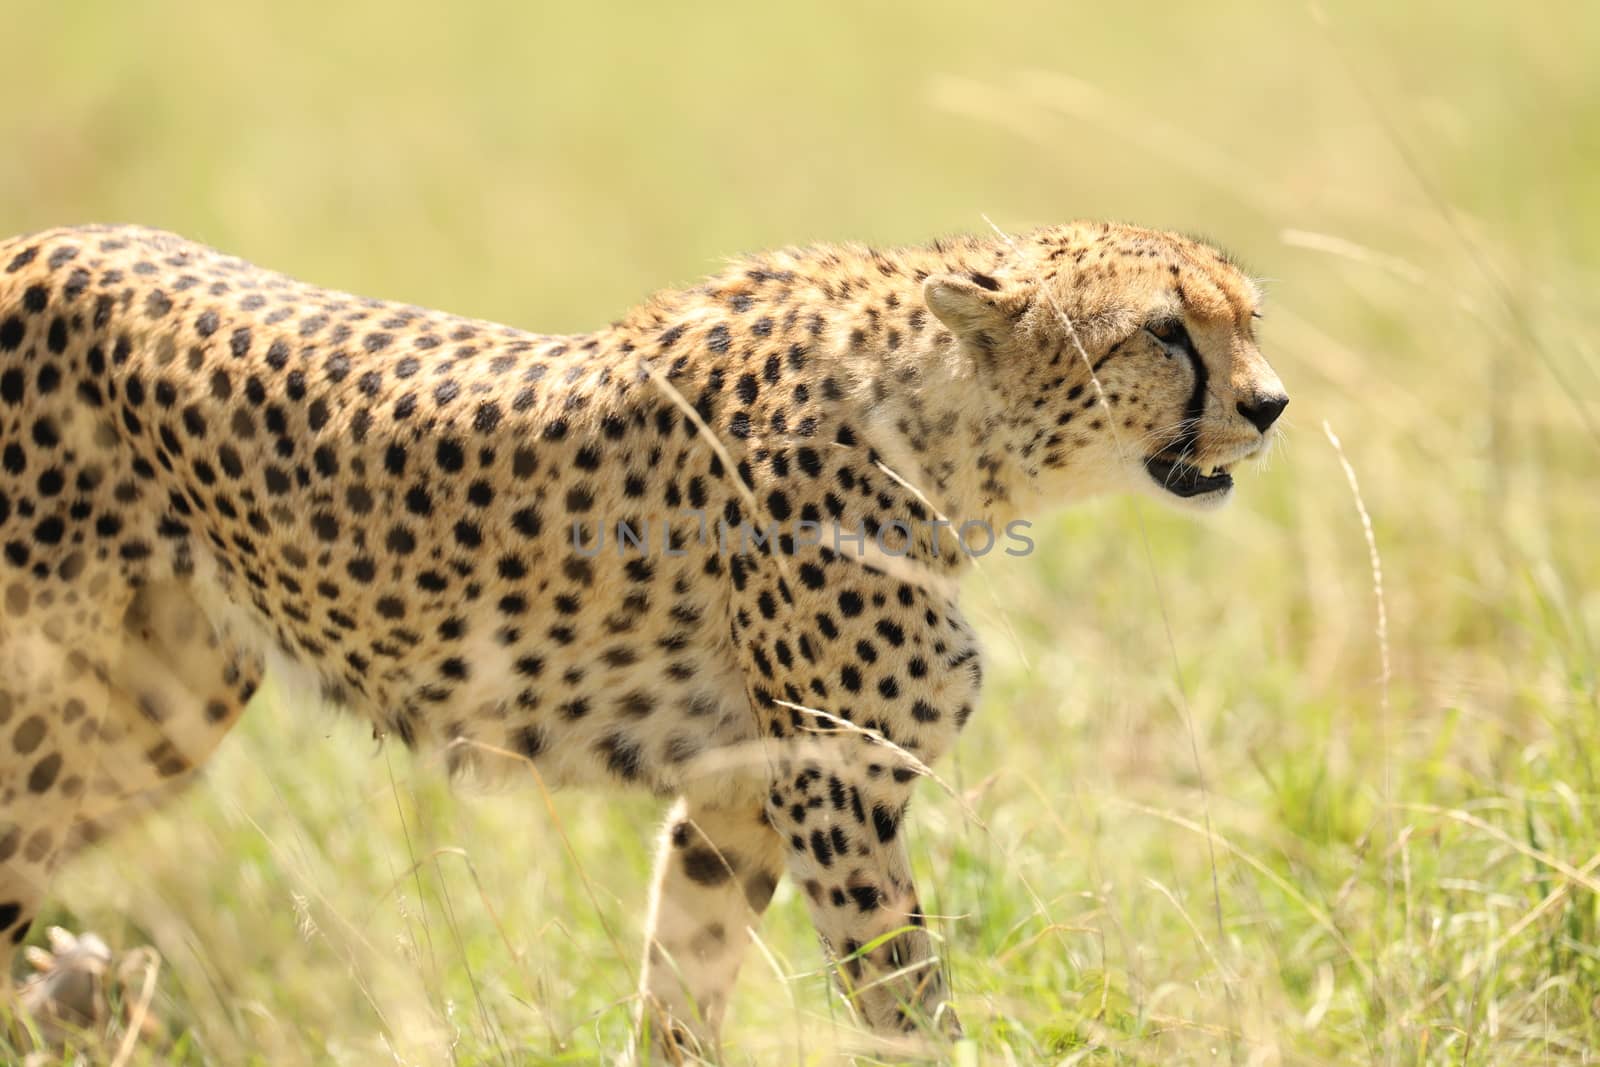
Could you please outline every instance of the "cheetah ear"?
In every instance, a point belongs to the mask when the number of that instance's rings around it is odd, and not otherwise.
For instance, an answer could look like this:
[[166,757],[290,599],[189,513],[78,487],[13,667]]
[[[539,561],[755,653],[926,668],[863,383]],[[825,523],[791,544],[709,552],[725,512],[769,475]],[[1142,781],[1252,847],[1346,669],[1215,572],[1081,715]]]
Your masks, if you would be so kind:
[[987,275],[974,273],[969,275],[941,274],[929,276],[923,283],[923,298],[930,311],[957,336],[965,337],[981,331],[996,335],[1012,328],[1029,303],[1029,294],[1016,290]]

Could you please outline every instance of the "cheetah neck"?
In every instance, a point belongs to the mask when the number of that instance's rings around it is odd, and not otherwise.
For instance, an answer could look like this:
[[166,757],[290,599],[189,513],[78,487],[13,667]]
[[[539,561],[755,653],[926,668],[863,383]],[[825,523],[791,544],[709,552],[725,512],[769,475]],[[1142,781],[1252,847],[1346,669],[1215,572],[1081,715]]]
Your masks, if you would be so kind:
[[[662,292],[612,328],[647,355],[662,351],[662,340],[702,331],[715,341],[709,362],[716,369],[763,352],[771,368],[764,380],[775,386],[792,373],[802,389],[817,391],[839,426],[808,431],[838,447],[859,447],[870,464],[904,486],[938,517],[956,524],[978,520],[999,532],[1008,522],[1038,509],[1038,472],[1027,459],[1041,438],[1020,383],[980,369],[979,355],[962,344],[927,310],[921,289],[926,278],[937,273],[985,273],[999,270],[1009,252],[1001,243],[969,239],[887,251],[847,245],[825,245],[767,253],[738,260],[720,274],[691,289]],[[850,430],[851,443],[834,439],[840,426]]]
[[[941,517],[957,524],[976,520],[998,530],[1013,519],[1033,514],[1039,504],[1035,488],[1038,472],[1025,460],[1040,432],[1016,384],[981,369],[979,357],[924,311],[921,280],[935,271],[967,272],[993,268],[998,251],[979,246],[931,257],[929,262],[907,264],[905,273],[892,275],[884,286],[836,313],[829,338],[834,359],[845,371],[867,442],[893,477],[912,488]],[[906,316],[907,330],[891,327],[894,307],[912,309]]]
[[838,357],[851,372],[866,439],[892,477],[908,486],[942,517],[956,524],[978,520],[997,530],[1022,513],[1030,499],[1028,473],[1017,460],[1011,397],[973,371],[972,361],[951,338],[934,332],[896,350],[846,345]]

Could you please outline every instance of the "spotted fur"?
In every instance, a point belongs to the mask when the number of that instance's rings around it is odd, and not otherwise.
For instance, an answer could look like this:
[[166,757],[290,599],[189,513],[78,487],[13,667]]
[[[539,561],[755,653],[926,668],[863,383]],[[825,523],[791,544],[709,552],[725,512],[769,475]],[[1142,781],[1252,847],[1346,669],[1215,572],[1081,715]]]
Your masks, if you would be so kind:
[[[56,865],[125,809],[188,780],[243,711],[267,666],[302,678],[388,735],[486,772],[532,763],[546,783],[633,786],[678,799],[663,832],[651,903],[640,1020],[659,1050],[712,1049],[751,927],[787,872],[801,889],[852,1003],[873,1029],[956,1028],[906,858],[903,827],[915,777],[948,749],[978,703],[982,661],[954,585],[968,563],[955,529],[979,521],[991,531],[1087,494],[1136,486],[1173,499],[1177,478],[1204,488],[1203,470],[1260,452],[1284,399],[1252,339],[1258,292],[1220,252],[1174,235],[1109,224],[1067,224],[1010,241],[963,239],[892,251],[833,245],[744,257],[699,286],[657,294],[610,326],[577,336],[544,335],[319,289],[161,232],[129,227],[68,228],[0,242],[0,941],[21,943]],[[718,530],[776,531],[776,537],[723,550]],[[617,523],[648,533],[646,547],[616,546]]]

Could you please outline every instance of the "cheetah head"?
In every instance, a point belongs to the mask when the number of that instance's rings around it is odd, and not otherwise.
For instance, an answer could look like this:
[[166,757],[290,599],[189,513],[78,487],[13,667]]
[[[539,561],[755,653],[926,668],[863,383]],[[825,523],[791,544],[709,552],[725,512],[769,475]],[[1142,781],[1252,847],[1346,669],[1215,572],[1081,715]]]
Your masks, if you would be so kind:
[[1125,488],[1146,492],[1174,504],[1204,511],[1221,506],[1233,495],[1235,465],[1266,453],[1276,435],[1275,422],[1289,401],[1282,384],[1257,347],[1255,333],[1261,290],[1219,250],[1177,234],[1087,222],[1039,231],[1020,241],[1012,264],[994,275],[935,274],[923,283],[927,306],[973,354],[974,374],[990,376],[1005,395],[1013,450],[1042,495],[1060,500]]

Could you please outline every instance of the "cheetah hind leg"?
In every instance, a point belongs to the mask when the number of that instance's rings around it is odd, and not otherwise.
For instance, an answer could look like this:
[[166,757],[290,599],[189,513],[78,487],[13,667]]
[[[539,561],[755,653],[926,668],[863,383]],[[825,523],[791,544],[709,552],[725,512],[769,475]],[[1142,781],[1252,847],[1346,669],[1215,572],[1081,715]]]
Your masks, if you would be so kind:
[[120,660],[109,668],[107,708],[111,709],[99,731],[96,773],[75,816],[69,847],[74,851],[103,838],[181,793],[194,779],[228,731],[236,724],[263,675],[261,659],[217,632],[182,582],[171,581],[141,589],[124,615]]
[[[259,680],[259,663],[223,639],[207,622],[183,585],[171,581],[146,587],[131,599],[113,633],[63,636],[58,628],[40,627],[28,638],[0,634],[0,669],[5,670],[0,706],[12,709],[9,721],[0,715],[0,956],[9,977],[11,951],[24,940],[53,870],[81,846],[128,822],[186,785],[237,719]],[[14,1001],[31,1016],[42,1036],[52,1040],[75,1025],[101,1023],[105,1018],[105,985],[129,967],[143,971],[155,961],[152,950],[129,952],[117,968],[98,937],[51,932],[52,951],[29,949],[29,960],[36,971]],[[5,726],[13,726],[10,745],[4,742]]]
[[34,973],[21,982],[15,998],[31,1029],[34,1042],[46,1048],[60,1048],[77,1035],[87,1035],[92,1042],[105,1032],[114,1009],[120,1014],[124,1033],[132,1029],[136,1038],[148,1042],[157,1038],[162,1028],[149,1006],[161,957],[149,946],[124,953],[117,961],[103,939],[92,933],[75,935],[55,925],[47,931],[49,949],[28,945],[23,954]]
[[106,654],[115,648],[116,633],[66,627],[61,616],[27,618],[27,624],[0,627],[0,967],[0,980],[8,1007],[17,1007],[10,988],[11,957],[27,936],[51,876],[63,856],[94,769],[101,715],[110,695],[104,680]]

